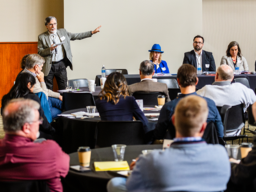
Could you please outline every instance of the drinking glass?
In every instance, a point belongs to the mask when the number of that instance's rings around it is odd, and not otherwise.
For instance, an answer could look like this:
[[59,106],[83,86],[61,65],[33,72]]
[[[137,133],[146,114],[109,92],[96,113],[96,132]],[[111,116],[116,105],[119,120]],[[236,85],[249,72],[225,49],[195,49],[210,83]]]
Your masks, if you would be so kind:
[[76,90],[80,89],[79,88],[79,81],[74,81],[73,83],[75,91]]
[[112,147],[114,155],[115,161],[123,161],[124,159],[124,157],[126,145],[120,144],[114,144],[116,145],[112,145]]
[[96,107],[94,106],[88,106],[86,107],[87,109],[87,113],[89,113],[88,117],[89,115],[89,118],[93,118],[94,116],[95,111]]

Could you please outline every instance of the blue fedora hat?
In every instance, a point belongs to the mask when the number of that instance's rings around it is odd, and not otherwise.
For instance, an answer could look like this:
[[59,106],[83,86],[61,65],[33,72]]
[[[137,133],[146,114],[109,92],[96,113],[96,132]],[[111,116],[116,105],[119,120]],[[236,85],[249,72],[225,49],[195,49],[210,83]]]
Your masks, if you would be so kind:
[[164,51],[161,51],[161,46],[159,44],[155,44],[153,45],[151,50],[148,51],[151,52],[157,52],[164,53]]

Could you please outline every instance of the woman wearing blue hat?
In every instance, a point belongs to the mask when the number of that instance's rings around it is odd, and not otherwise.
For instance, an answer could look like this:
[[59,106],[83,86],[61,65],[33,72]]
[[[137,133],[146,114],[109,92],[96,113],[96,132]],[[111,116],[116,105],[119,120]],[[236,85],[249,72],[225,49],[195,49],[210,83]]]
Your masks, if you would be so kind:
[[169,69],[166,61],[162,60],[161,59],[162,53],[163,53],[165,52],[161,51],[161,46],[159,44],[155,44],[153,45],[151,50],[149,50],[150,54],[150,59],[153,63],[154,65],[154,69],[155,73],[169,73]]

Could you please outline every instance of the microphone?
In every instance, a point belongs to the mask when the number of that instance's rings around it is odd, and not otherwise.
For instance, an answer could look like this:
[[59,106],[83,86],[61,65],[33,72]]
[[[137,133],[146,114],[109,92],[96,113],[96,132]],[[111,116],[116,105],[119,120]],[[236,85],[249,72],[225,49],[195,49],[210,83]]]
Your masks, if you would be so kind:
[[[52,40],[54,44],[56,44],[54,39]],[[57,55],[57,48],[55,48],[55,51]]]

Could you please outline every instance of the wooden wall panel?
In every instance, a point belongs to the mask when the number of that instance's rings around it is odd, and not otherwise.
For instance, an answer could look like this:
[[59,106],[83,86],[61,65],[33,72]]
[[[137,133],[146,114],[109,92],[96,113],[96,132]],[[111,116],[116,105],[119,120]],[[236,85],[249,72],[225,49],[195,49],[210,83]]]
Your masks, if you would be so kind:
[[[20,63],[23,56],[27,54],[37,53],[37,42],[0,42],[0,69],[1,73],[0,82],[0,99],[2,99],[3,95],[4,95],[9,92],[9,91],[13,85],[16,78],[18,74],[21,70]],[[56,81],[54,81],[54,90],[57,90],[56,83]],[[1,108],[1,104],[0,102],[0,106]]]

